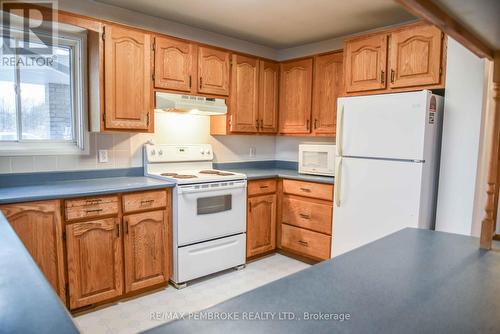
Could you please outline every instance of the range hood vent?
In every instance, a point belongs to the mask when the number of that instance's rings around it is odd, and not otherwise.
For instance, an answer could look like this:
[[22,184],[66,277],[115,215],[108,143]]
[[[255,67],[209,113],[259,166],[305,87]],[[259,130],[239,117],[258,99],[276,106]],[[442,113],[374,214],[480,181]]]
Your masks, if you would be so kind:
[[210,98],[199,96],[186,95],[160,92],[156,92],[156,111],[176,112],[199,115],[223,115],[227,113],[227,107],[224,99],[214,98]]

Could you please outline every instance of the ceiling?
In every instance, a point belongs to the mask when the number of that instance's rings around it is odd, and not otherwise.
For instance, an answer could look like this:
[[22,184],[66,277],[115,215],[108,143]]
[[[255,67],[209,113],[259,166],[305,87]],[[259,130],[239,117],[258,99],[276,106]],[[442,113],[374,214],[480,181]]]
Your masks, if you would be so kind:
[[99,2],[124,8],[233,37],[277,49],[287,48],[328,39],[413,20],[413,16],[408,13],[392,0],[209,0],[96,0]]
[[468,29],[477,35],[493,49],[500,50],[500,0],[437,0],[436,3],[460,22]]

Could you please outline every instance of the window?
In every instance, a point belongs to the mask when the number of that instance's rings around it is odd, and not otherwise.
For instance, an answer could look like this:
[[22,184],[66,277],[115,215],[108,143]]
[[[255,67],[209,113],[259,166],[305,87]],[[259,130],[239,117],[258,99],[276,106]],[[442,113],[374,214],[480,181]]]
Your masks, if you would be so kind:
[[11,28],[10,33],[11,38],[2,37],[2,44],[0,70],[0,155],[73,154],[88,153],[84,114],[84,87],[85,77],[84,73],[85,47],[85,36],[81,34],[59,34],[51,55],[39,55],[30,51],[39,46],[30,39],[26,54],[6,52],[14,48],[25,48],[22,32]]

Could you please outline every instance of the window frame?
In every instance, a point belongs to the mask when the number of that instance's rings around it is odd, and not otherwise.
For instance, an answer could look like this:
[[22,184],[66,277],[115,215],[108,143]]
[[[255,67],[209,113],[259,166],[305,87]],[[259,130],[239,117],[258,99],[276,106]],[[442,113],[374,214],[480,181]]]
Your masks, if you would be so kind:
[[[18,140],[8,140],[0,141],[0,156],[46,155],[89,155],[89,140],[87,114],[87,36],[86,32],[75,32],[63,31],[59,29],[56,36],[52,36],[46,35],[49,40],[53,38],[56,41],[55,46],[62,45],[71,49],[72,55],[70,62],[70,77],[72,89],[71,91],[73,138],[70,140],[57,140],[45,139],[37,140],[21,139],[20,132],[22,132],[19,106],[20,94],[16,93],[16,130],[18,134]],[[9,28],[11,35],[23,34],[21,30],[13,28]],[[19,78],[20,68],[16,66],[15,75],[17,76],[16,85],[19,83]]]

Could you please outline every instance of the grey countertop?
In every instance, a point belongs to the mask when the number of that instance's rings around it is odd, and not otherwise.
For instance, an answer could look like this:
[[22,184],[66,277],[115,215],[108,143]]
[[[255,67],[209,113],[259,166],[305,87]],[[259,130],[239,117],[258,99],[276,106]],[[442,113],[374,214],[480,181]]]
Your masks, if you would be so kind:
[[[438,232],[408,228],[347,253],[233,298],[197,314],[201,316],[239,317],[239,320],[201,320],[189,319],[172,322],[152,329],[151,333],[355,333],[500,333],[500,251],[480,251],[478,238]],[[306,311],[319,317],[319,313],[330,314],[332,318],[350,315],[349,320],[306,320]],[[263,320],[248,320],[250,312],[257,312]],[[275,314],[275,320],[264,320],[271,315]],[[279,320],[287,317],[295,320]]]
[[240,168],[234,169],[230,168],[228,171],[236,172],[246,174],[248,180],[262,179],[269,178],[277,177],[291,179],[331,184],[334,184],[334,177],[320,176],[304,174],[299,174],[297,170],[289,169],[269,168],[271,169],[263,168]]
[[0,204],[13,203],[32,201],[76,197],[97,195],[126,192],[165,188],[175,186],[175,183],[155,179],[142,176],[130,176],[126,177],[117,177],[56,181],[47,183],[31,185],[0,187]]
[[4,217],[0,212],[0,313],[0,333],[7,333],[79,333],[70,315],[41,272],[20,240]]

